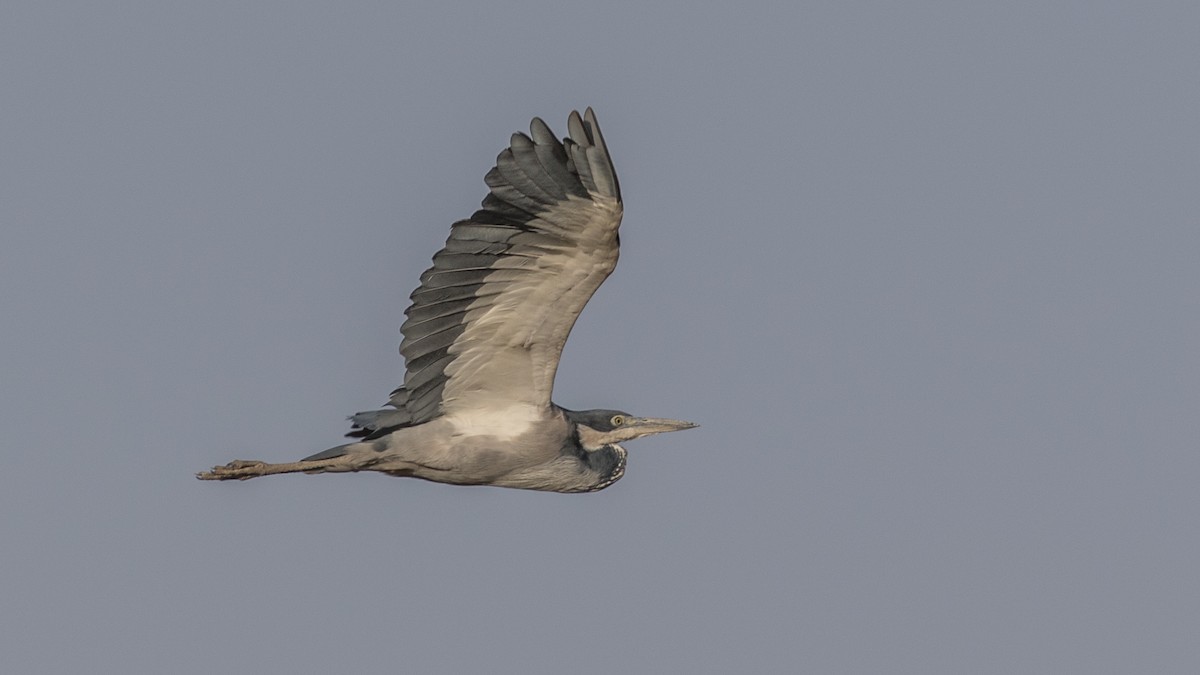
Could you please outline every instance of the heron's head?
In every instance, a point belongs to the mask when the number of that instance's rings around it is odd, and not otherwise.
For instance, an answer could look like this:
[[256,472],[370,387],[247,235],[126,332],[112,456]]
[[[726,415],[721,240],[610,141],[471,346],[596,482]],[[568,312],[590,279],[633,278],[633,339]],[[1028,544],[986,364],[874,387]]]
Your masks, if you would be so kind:
[[612,410],[598,410],[574,411],[564,410],[565,414],[577,427],[580,443],[585,449],[592,450],[650,435],[693,428],[698,425],[690,422],[670,419],[638,417],[622,411]]

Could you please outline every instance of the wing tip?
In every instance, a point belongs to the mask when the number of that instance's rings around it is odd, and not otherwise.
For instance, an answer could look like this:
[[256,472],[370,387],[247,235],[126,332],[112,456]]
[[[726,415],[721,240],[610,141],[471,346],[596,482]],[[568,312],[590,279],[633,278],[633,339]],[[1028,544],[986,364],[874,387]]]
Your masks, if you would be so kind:
[[[582,147],[590,169],[588,179],[585,183],[592,183],[588,186],[603,195],[611,197],[621,202],[619,181],[608,149],[593,108],[588,106],[581,117],[578,111],[571,111],[568,121],[571,140]],[[576,167],[580,162],[576,161]]]

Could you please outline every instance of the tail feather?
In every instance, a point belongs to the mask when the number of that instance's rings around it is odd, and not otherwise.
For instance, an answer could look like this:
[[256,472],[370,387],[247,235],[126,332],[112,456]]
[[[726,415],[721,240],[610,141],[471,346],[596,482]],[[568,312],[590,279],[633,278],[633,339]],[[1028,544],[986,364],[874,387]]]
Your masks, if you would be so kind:
[[345,436],[369,439],[378,438],[400,428],[404,428],[412,425],[412,419],[410,414],[407,410],[399,409],[386,409],[358,412],[350,417],[352,424],[352,431]]
[[348,448],[355,444],[344,444],[327,449],[304,458],[300,461],[304,462],[333,459],[344,456],[348,453]]

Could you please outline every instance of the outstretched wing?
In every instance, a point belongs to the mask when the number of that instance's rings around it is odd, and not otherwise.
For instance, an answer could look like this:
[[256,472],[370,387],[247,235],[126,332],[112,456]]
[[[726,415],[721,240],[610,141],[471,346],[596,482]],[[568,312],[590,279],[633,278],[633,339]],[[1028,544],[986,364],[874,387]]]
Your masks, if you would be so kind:
[[421,285],[411,296],[400,349],[407,367],[404,385],[390,399],[397,410],[361,413],[354,418],[360,435],[377,436],[388,427],[416,425],[442,414],[485,409],[503,411],[517,406],[548,407],[561,350],[582,308],[614,268],[618,258],[618,229],[622,214],[619,185],[594,113],[589,108],[583,117],[573,111],[568,120],[569,136],[560,143],[541,119],[532,120],[529,136],[517,132],[484,179],[491,190],[472,218],[455,223],[444,248],[433,257],[433,266],[421,276]]

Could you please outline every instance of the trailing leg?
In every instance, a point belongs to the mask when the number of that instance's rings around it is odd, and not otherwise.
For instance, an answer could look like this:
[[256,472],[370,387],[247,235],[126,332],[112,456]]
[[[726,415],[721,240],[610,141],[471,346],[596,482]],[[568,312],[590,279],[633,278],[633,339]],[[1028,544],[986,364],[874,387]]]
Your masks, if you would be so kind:
[[197,473],[196,477],[201,480],[243,480],[266,475],[303,472],[308,473],[321,473],[333,471],[352,471],[357,470],[345,455],[331,459],[305,460],[296,462],[275,464],[252,460],[236,460],[225,465],[213,467],[210,471]]

